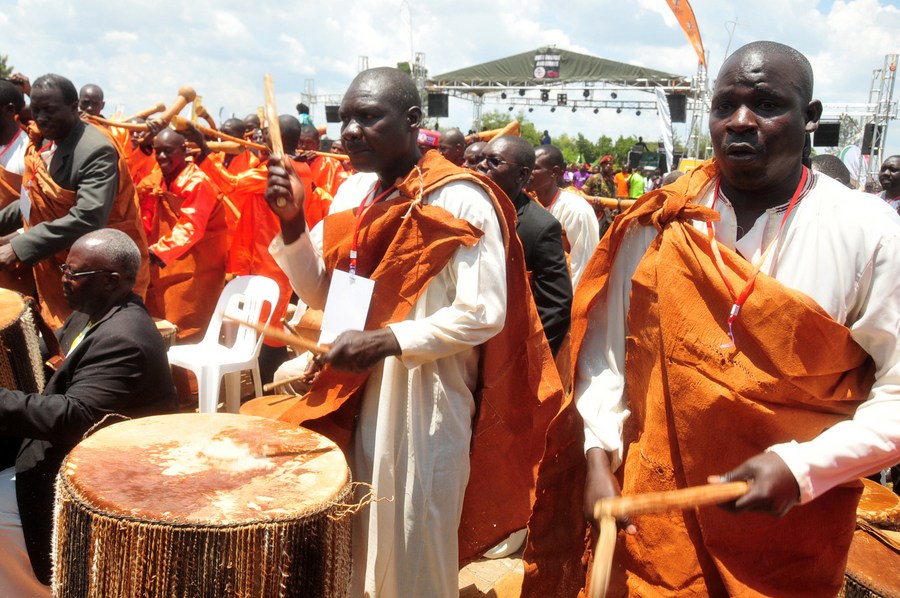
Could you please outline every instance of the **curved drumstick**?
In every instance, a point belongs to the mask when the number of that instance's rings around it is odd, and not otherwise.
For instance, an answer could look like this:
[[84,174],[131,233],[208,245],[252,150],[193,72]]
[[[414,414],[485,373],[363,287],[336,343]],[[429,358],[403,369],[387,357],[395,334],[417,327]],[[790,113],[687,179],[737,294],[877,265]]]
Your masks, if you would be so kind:
[[202,118],[208,122],[211,129],[217,130],[216,124],[211,116],[208,112],[205,106],[204,107],[202,104],[197,107],[196,112],[198,116]]
[[717,484],[710,484],[671,491],[650,493],[632,496],[624,496],[602,499],[595,502],[594,517],[599,520],[600,531],[591,572],[590,594],[591,598],[605,598],[608,588],[617,533],[616,519],[643,514],[663,512],[673,510],[684,510],[706,505],[722,503],[739,498],[747,492],[749,484],[745,481]]
[[193,101],[196,96],[195,90],[189,86],[182,86],[178,91],[178,95],[171,105],[159,116],[155,118],[168,124],[175,116],[179,114],[184,107],[189,103]]
[[160,102],[154,106],[141,111],[124,120],[127,121],[137,119],[145,119],[150,116],[159,112],[163,112],[166,108],[164,103]]
[[244,146],[256,149],[267,149],[266,146],[249,141],[242,138],[231,136],[217,130],[205,126],[198,123],[191,123],[189,120],[179,116],[175,116],[172,120],[171,124],[176,131],[182,131],[187,129],[190,123],[202,133],[208,136],[221,139],[222,141],[226,141],[238,143]]

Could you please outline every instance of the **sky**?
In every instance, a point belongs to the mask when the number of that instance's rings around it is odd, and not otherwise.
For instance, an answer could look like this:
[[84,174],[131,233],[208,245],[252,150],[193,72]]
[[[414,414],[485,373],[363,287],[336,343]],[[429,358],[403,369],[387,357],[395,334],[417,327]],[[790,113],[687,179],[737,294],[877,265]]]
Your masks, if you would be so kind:
[[[194,87],[213,117],[254,113],[263,100],[262,81],[265,72],[273,76],[279,113],[292,113],[309,80],[318,94],[341,95],[357,72],[361,56],[367,57],[369,67],[395,65],[421,51],[430,74],[434,75],[528,51],[547,45],[689,77],[697,73],[697,57],[664,0],[546,2],[542,0],[458,0],[451,2],[412,0],[352,0],[267,2],[239,0],[156,0],[153,4],[113,0],[0,0],[0,55],[8,55],[8,63],[33,78],[51,71],[70,77],[77,86],[94,82],[105,90],[108,116],[119,107],[128,115],[161,101],[170,104],[182,84]],[[712,82],[727,53],[752,40],[770,39],[796,47],[811,60],[816,78],[814,95],[828,105],[868,102],[873,70],[883,67],[886,54],[900,52],[900,2],[894,0],[695,0],[691,2],[708,57],[709,77]],[[552,135],[582,133],[588,138],[642,135],[647,141],[660,139],[658,120],[654,111],[593,114],[540,108],[527,115],[540,130],[548,129]],[[472,103],[454,98],[442,126],[472,127]],[[900,120],[889,123],[886,155],[900,153]],[[317,125],[325,122],[323,102],[312,113]],[[485,111],[509,109],[505,104],[485,104]],[[686,139],[687,125],[676,125],[675,134]],[[337,137],[340,126],[330,123],[327,135]],[[896,86],[893,101],[900,99],[900,85]]]

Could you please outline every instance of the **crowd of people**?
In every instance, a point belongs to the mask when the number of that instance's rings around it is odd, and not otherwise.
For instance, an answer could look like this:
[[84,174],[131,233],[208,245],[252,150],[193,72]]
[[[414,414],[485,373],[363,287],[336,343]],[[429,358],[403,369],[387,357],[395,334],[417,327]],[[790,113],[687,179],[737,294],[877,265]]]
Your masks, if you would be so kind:
[[220,122],[219,132],[248,144],[224,144],[189,121],[175,126],[153,113],[118,122],[105,119],[103,89],[53,74],[0,81],[0,285],[33,297],[50,331],[42,337],[55,368],[43,390],[0,389],[0,555],[0,594],[50,596],[53,481],[65,454],[90,430],[113,419],[194,409],[197,400],[186,373],[171,370],[153,318],[173,323],[180,343],[202,338],[220,292],[230,277],[254,273],[273,278],[281,290],[272,321],[285,321],[290,310],[328,311],[331,291],[342,288],[341,306],[366,326],[336,334],[319,357],[293,356],[269,337],[259,361],[264,380],[285,381],[305,372],[304,397],[286,418],[326,434],[344,450],[355,481],[370,485],[379,500],[361,506],[352,521],[352,596],[455,596],[460,566],[480,557],[511,534],[525,528],[523,596],[575,596],[586,584],[596,502],[603,498],[741,480],[750,482],[747,493],[717,509],[692,510],[620,521],[612,595],[835,595],[840,588],[855,524],[861,477],[874,475],[887,482],[900,453],[900,155],[884,160],[880,197],[855,190],[841,163],[805,151],[823,109],[813,95],[813,70],[802,53],[776,42],[754,42],[727,58],[715,83],[709,122],[715,157],[688,172],[648,174],[603,155],[596,164],[568,164],[546,130],[537,149],[518,135],[465,135],[457,129],[421,136],[421,97],[411,77],[394,68],[365,69],[349,85],[340,106],[341,138],[326,147],[305,106],[276,120],[285,156],[270,155],[269,127],[255,114]]

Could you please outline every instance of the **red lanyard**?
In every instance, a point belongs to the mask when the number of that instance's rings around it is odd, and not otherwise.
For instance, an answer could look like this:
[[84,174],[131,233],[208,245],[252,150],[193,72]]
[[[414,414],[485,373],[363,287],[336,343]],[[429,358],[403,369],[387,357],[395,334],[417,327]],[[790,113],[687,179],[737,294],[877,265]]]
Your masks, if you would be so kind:
[[[725,273],[726,267],[720,253],[715,237],[715,233],[712,222],[707,222],[707,234],[714,255],[716,266],[723,280],[731,295],[735,299],[727,320],[730,343],[720,348],[727,348],[733,346],[735,342],[733,331],[733,324],[739,314],[741,309],[753,290],[757,276],[771,251],[777,242],[788,217],[802,194],[809,176],[809,170],[804,165],[801,178],[795,191],[783,216],[777,232],[762,254],[750,275],[745,285],[738,295]],[[716,184],[712,208],[714,209],[720,193],[721,177]]]
[[371,203],[367,203],[370,196],[374,194],[377,187],[377,183],[371,193],[366,195],[361,202],[357,212],[354,233],[350,253],[349,273],[354,276],[356,272],[358,249],[358,235],[360,228],[362,219],[367,211],[374,205],[383,199],[395,190],[396,186],[394,185],[391,186],[381,194],[376,197]]
[[0,154],[0,159],[13,147],[15,143],[19,136],[24,132],[20,128],[12,139],[3,150]]
[[558,199],[561,193],[561,189],[558,189],[556,193],[550,203],[547,205],[546,210],[547,208],[548,212]]

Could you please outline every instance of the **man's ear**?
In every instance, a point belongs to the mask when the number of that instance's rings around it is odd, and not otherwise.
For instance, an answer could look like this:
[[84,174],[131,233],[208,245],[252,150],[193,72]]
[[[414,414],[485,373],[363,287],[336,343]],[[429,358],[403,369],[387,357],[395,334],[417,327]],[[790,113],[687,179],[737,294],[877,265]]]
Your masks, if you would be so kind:
[[409,108],[406,115],[408,121],[411,128],[419,128],[421,125],[423,115],[421,107],[417,106],[412,106],[414,107]]
[[820,118],[823,112],[823,108],[822,103],[818,100],[812,100],[807,106],[805,112],[806,123],[805,130],[807,133],[811,133],[817,130]]

